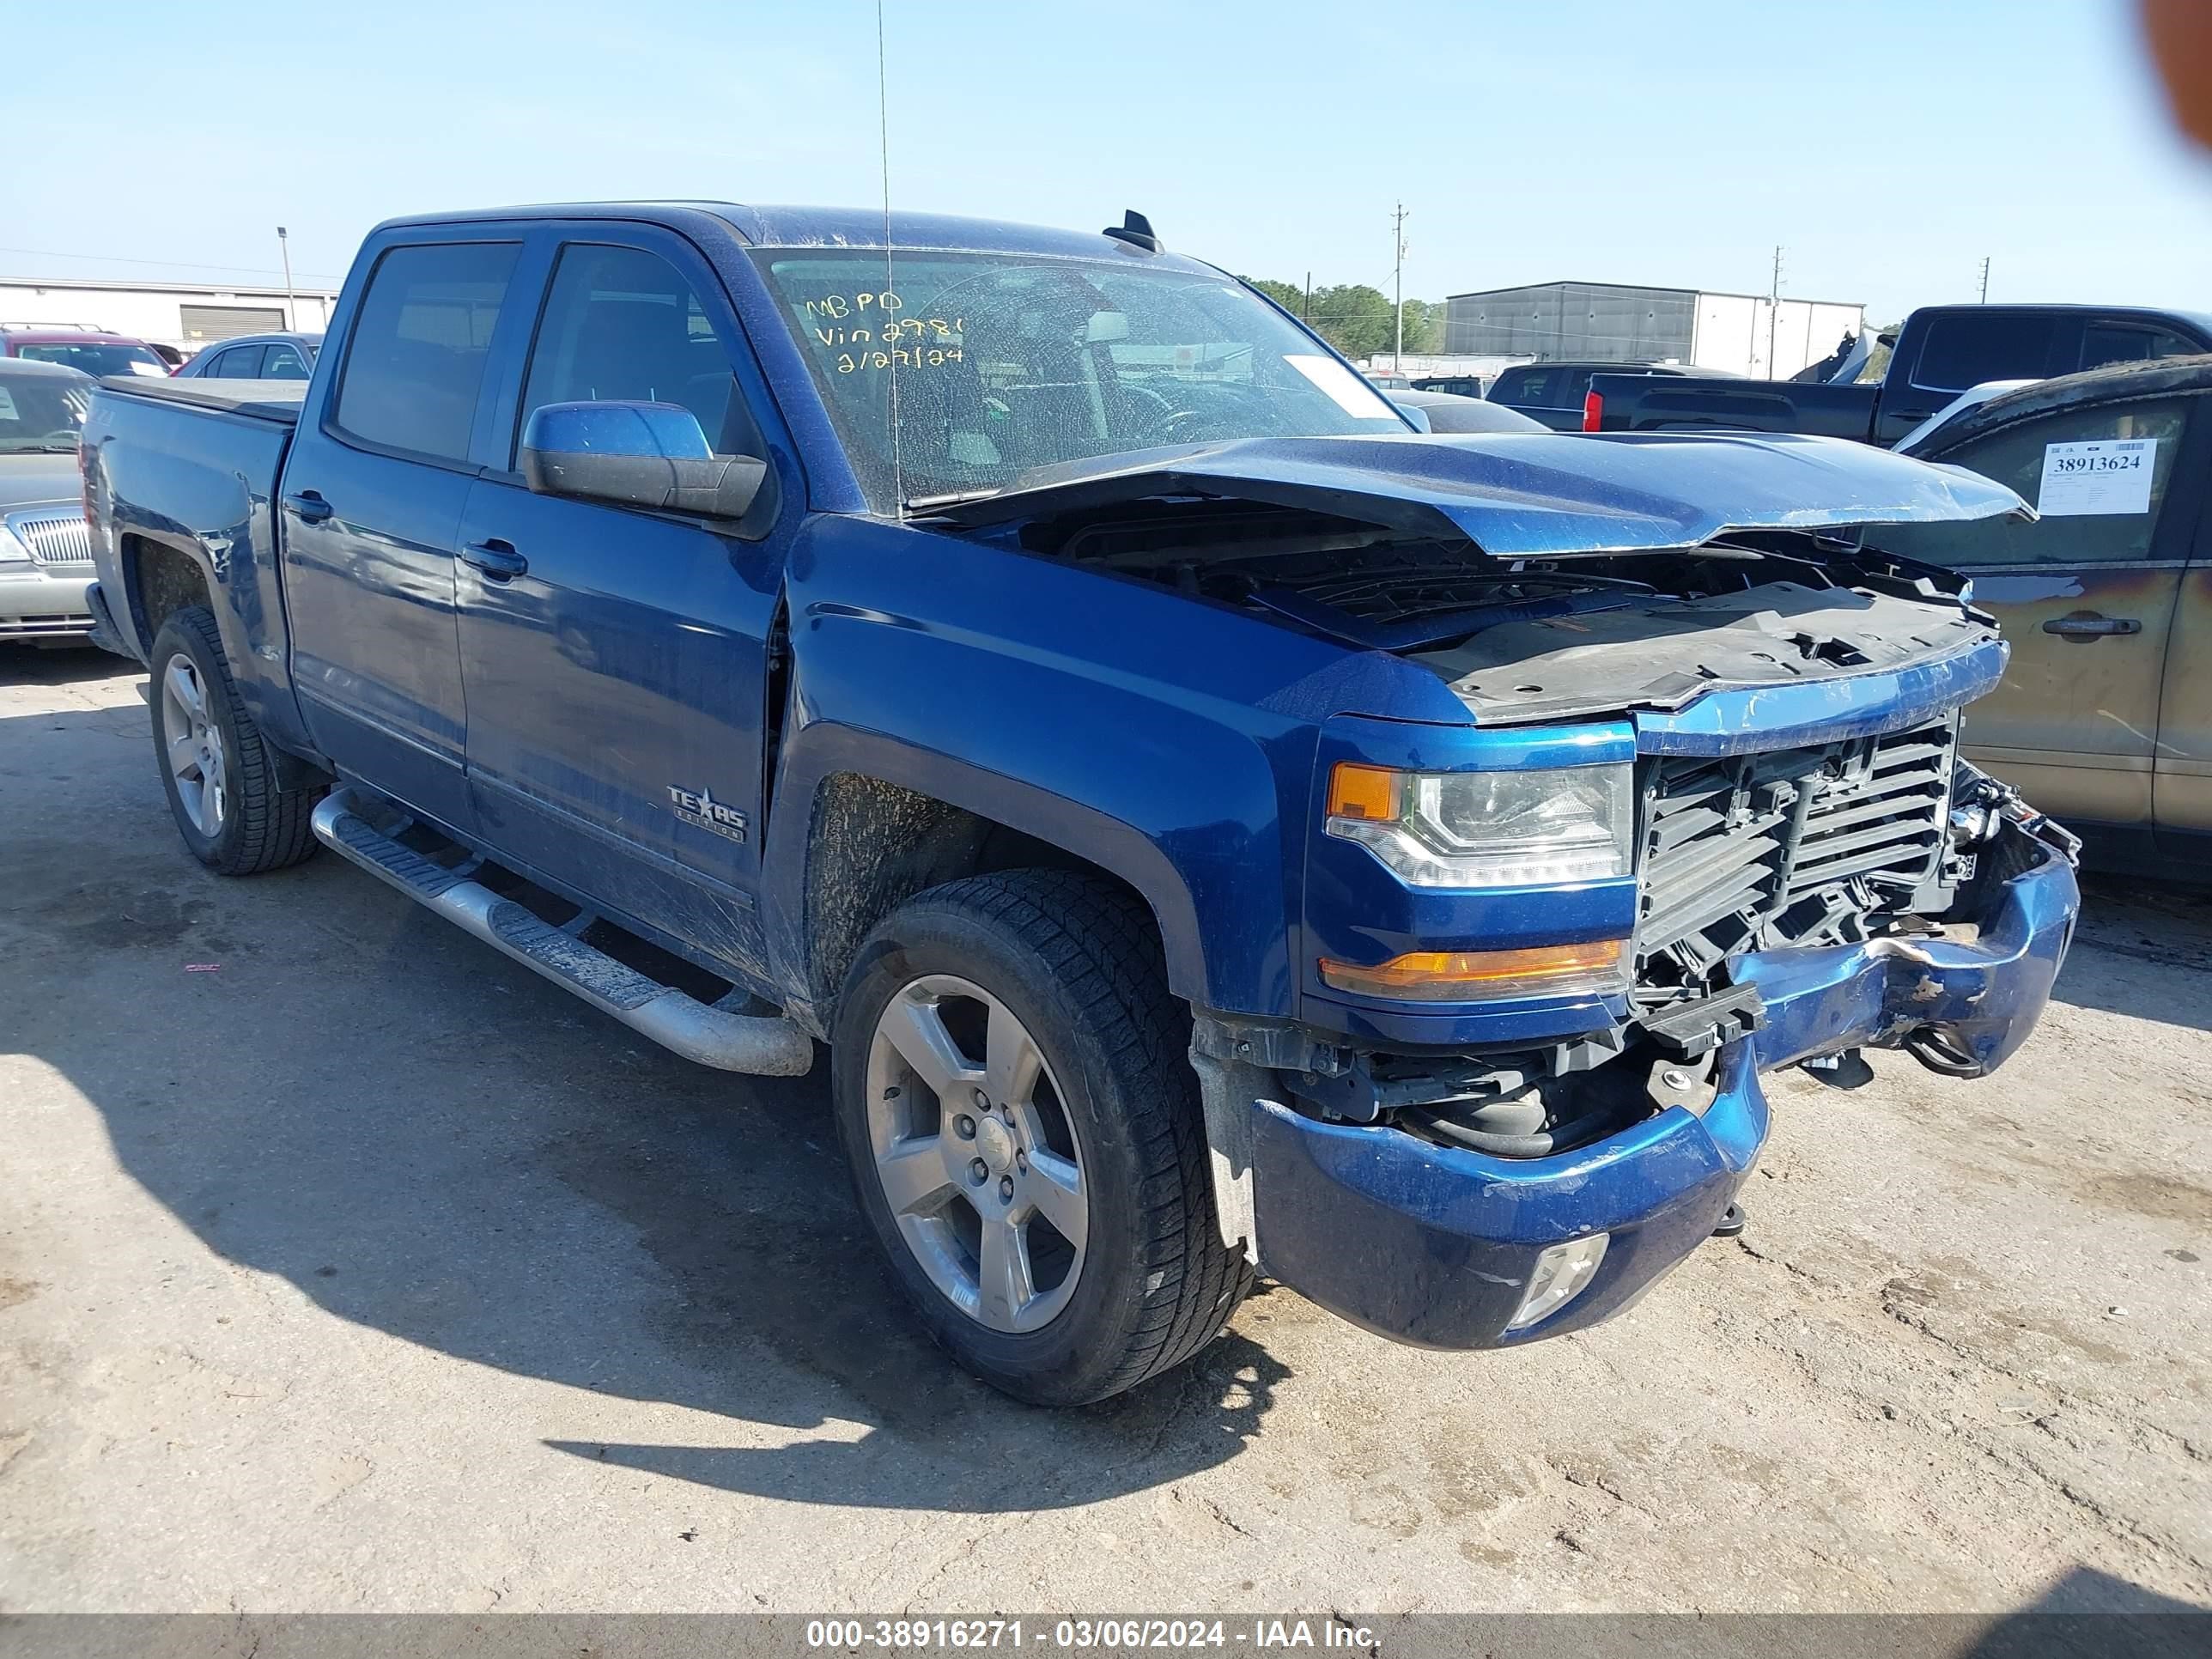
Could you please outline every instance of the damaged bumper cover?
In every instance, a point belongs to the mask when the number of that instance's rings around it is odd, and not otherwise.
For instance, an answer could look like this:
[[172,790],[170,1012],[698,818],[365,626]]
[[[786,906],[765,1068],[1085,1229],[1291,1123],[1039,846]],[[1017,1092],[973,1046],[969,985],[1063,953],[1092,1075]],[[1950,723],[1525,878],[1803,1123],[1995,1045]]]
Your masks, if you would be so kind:
[[[1720,1051],[1716,1097],[1700,1115],[1675,1106],[1607,1139],[1549,1158],[1507,1159],[1435,1144],[1395,1128],[1323,1122],[1247,1093],[1239,1124],[1222,1125],[1224,1073],[1204,1065],[1211,1130],[1230,1127],[1237,1141],[1218,1175],[1225,1231],[1242,1223],[1266,1271],[1328,1310],[1382,1335],[1421,1346],[1459,1349],[1506,1346],[1586,1328],[1622,1310],[1711,1234],[1750,1170],[1767,1133],[1769,1114],[1759,1072],[1859,1046],[1899,1045],[1948,1074],[1978,1075],[1998,1066],[2025,1041],[2044,1006],[2071,938],[2080,898],[2064,831],[2008,821],[2002,834],[2016,874],[1984,887],[1963,937],[1886,938],[1858,945],[1751,954],[1736,964],[1736,983],[1757,988],[1764,1021]],[[1546,1249],[1599,1232],[1610,1236],[1586,1288],[1553,1314],[1513,1328]]]

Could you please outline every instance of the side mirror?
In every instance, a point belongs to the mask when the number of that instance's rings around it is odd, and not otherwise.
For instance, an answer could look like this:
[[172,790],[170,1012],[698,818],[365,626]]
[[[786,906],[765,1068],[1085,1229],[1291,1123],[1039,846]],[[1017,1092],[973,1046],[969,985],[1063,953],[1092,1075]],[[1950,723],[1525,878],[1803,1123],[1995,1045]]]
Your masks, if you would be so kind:
[[767,474],[766,462],[751,457],[714,457],[696,415],[680,405],[646,402],[580,402],[543,405],[532,413],[525,428],[519,459],[527,485],[533,492],[733,520],[741,518],[758,495]]

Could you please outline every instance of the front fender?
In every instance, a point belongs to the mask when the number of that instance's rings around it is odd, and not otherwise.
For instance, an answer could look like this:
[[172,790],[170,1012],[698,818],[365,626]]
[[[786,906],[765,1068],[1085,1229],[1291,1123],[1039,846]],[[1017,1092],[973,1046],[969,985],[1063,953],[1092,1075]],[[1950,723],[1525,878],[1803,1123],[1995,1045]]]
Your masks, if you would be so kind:
[[828,515],[803,529],[789,566],[793,689],[764,851],[764,916],[780,981],[804,985],[808,807],[824,780],[842,771],[881,779],[1031,835],[1115,873],[1147,898],[1161,926],[1171,988],[1180,997],[1225,1012],[1286,1018],[1293,1012],[1293,921],[1318,721],[1346,706],[1434,720],[1440,699],[1466,715],[1434,676],[1376,653],[1360,653],[1139,581],[938,531]]

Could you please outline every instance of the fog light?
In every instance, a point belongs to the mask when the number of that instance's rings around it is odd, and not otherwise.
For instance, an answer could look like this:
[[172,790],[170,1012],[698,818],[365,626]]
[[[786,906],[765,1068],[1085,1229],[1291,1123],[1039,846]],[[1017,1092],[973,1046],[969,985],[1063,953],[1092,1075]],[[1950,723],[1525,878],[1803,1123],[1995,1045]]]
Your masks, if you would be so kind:
[[1548,1247],[1538,1257],[1529,1285],[1518,1310],[1505,1328],[1510,1331],[1523,1329],[1565,1306],[1588,1287],[1606,1253],[1610,1236],[1605,1232]]

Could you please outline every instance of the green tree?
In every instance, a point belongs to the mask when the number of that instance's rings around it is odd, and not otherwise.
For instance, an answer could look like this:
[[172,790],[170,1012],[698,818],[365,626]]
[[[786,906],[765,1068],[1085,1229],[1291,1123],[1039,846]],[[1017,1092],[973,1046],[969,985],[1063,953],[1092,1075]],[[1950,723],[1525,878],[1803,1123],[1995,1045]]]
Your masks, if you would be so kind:
[[1445,307],[1443,303],[1408,300],[1404,302],[1404,350],[1410,354],[1434,354],[1443,350]]
[[[1348,357],[1362,360],[1390,352],[1395,343],[1393,313],[1389,297],[1369,284],[1325,286],[1312,290],[1310,312],[1305,291],[1295,284],[1268,278],[1244,276],[1238,279],[1277,302],[1293,315],[1306,318],[1322,336]],[[1434,353],[1443,349],[1444,305],[1409,299],[1404,302],[1404,350],[1408,353]]]
[[1314,292],[1310,322],[1339,351],[1357,361],[1389,348],[1393,336],[1392,309],[1389,297],[1366,283],[1317,288]]
[[1294,284],[1267,278],[1239,277],[1241,281],[1268,297],[1295,316],[1303,314],[1305,299],[1304,291]]

